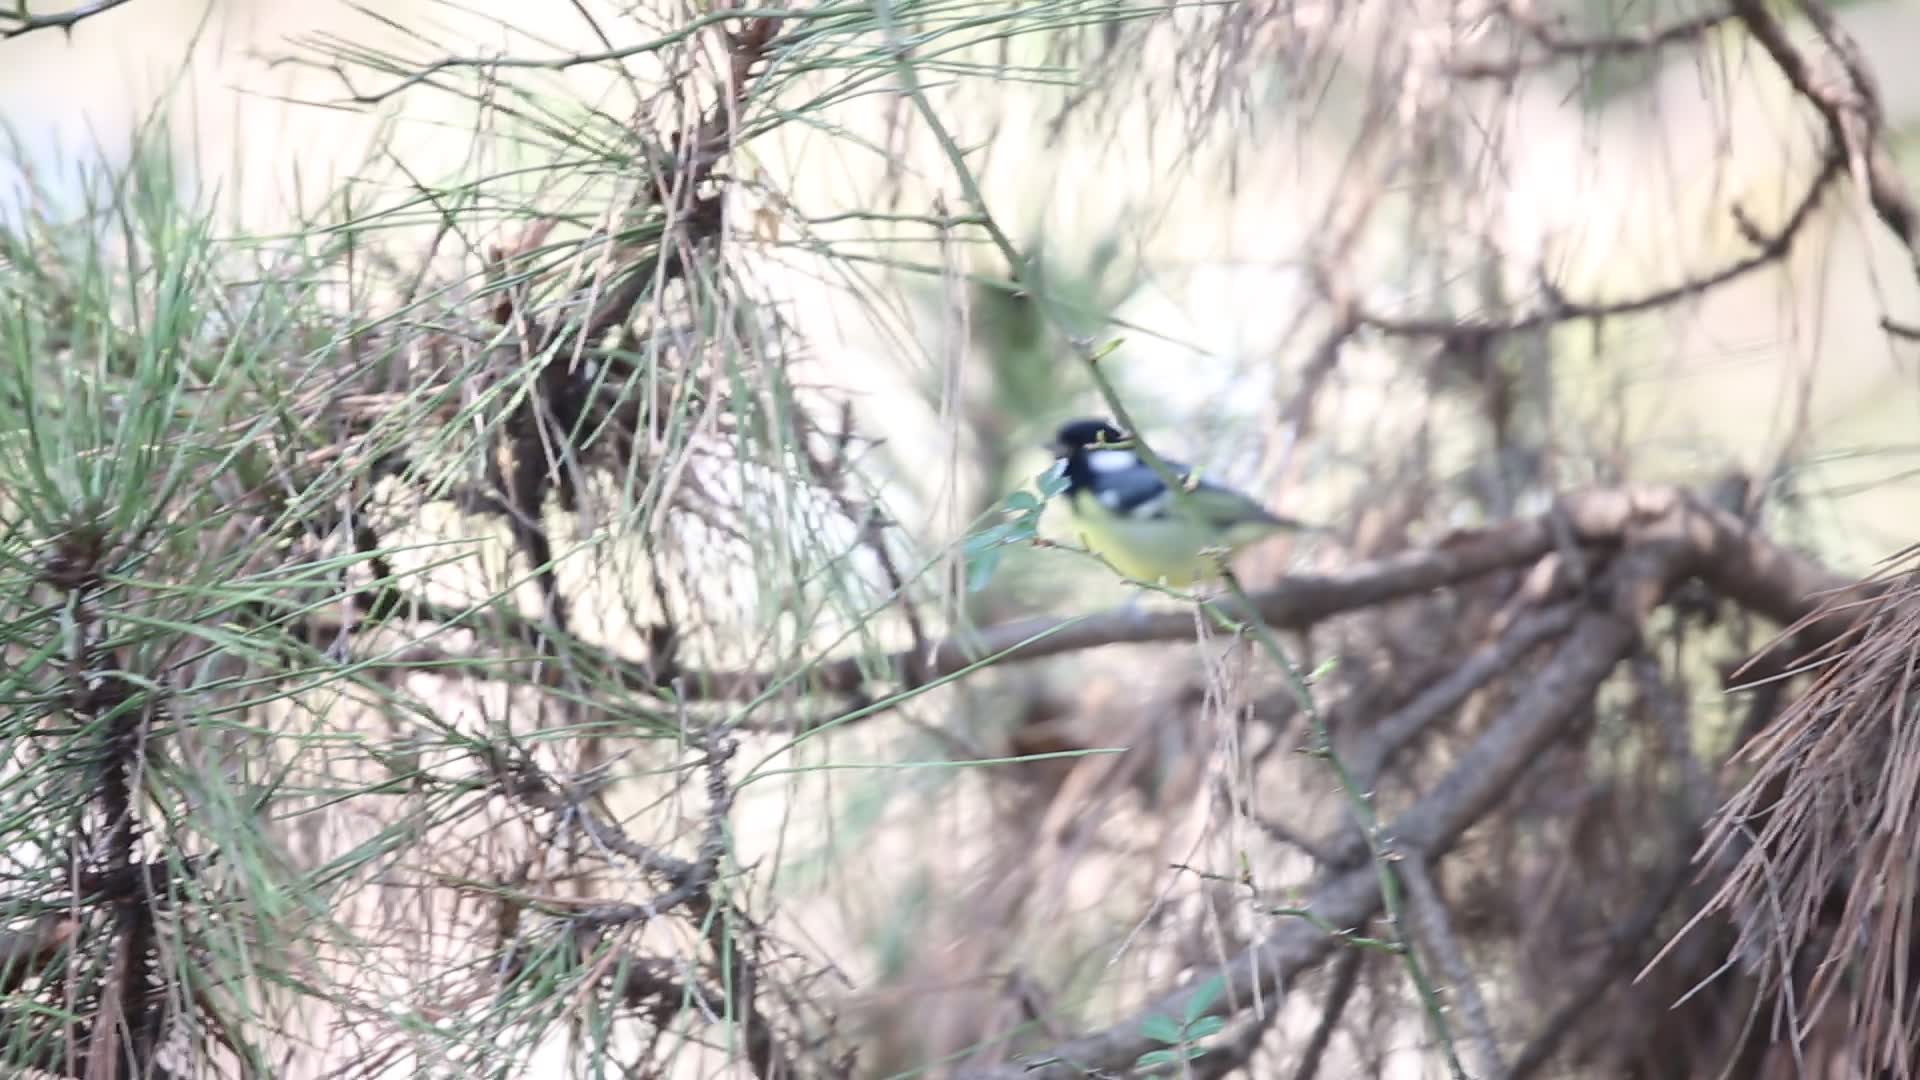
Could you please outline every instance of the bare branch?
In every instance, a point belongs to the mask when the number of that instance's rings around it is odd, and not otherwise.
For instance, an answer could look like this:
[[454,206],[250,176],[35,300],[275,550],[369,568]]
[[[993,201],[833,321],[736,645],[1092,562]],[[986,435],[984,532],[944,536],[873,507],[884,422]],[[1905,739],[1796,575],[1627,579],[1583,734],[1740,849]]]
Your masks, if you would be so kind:
[[[1569,993],[1517,1055],[1504,1080],[1526,1080],[1550,1061],[1567,1035],[1588,1015],[1594,1003],[1647,953],[1649,938],[1661,917],[1683,890],[1691,871],[1687,859],[1681,857],[1659,874],[1637,909],[1607,934],[1604,953],[1598,962],[1573,982]],[[1689,851],[1699,830],[1692,830],[1678,851]]]
[[1302,1054],[1294,1080],[1314,1080],[1341,1016],[1356,986],[1367,953],[1358,949],[1348,949],[1335,963],[1327,998],[1322,1008],[1322,1014]]
[[1271,1031],[1279,1015],[1278,1008],[1271,1008],[1243,1025],[1241,1029],[1205,1051],[1191,1061],[1185,1070],[1185,1075],[1196,1080],[1217,1080],[1239,1069],[1248,1067],[1251,1058],[1258,1050],[1267,1033]]
[[15,38],[37,31],[55,29],[70,35],[76,26],[87,19],[100,15],[126,4],[131,0],[95,0],[95,2],[57,13],[38,15],[29,14],[25,2],[19,3],[13,12],[0,12],[0,40]]
[[[1733,516],[1704,505],[1678,489],[1602,489],[1565,497],[1559,507],[1579,543],[1604,546],[1653,539],[1676,546],[1690,570],[1728,597],[1769,618],[1787,623],[1813,612],[1812,596],[1847,587],[1851,582],[1778,545]],[[924,655],[902,650],[878,665],[854,658],[808,666],[802,676],[770,672],[721,672],[686,676],[690,696],[733,700],[753,697],[787,685],[800,692],[848,692],[868,686],[876,668],[905,688],[921,686],[978,666],[1026,661],[1112,644],[1190,639],[1195,626],[1190,613],[1118,610],[1071,618],[1041,617],[1002,624],[969,636],[945,639]],[[1276,629],[1301,629],[1340,614],[1431,591],[1535,561],[1557,548],[1552,513],[1445,538],[1435,546],[1361,564],[1332,574],[1292,576],[1251,596],[1262,620]],[[1230,615],[1234,606],[1219,604]]]
[[1694,43],[1733,17],[1730,11],[1706,12],[1663,25],[1651,25],[1620,33],[1588,36],[1568,35],[1553,23],[1505,3],[1504,14],[1541,48],[1538,55],[1460,60],[1448,65],[1449,74],[1468,79],[1512,79],[1525,71],[1556,63],[1651,53],[1674,45]]
[[1304,836],[1284,822],[1256,813],[1248,812],[1248,820],[1275,842],[1298,849],[1324,867],[1334,866],[1339,856],[1333,851]]
[[[1262,619],[1273,628],[1302,629],[1338,615],[1443,588],[1537,561],[1559,547],[1554,516],[1562,514],[1577,543],[1602,548],[1638,539],[1660,539],[1684,550],[1690,571],[1744,607],[1784,624],[1814,613],[1812,598],[1853,584],[1770,540],[1738,518],[1674,489],[1600,489],[1565,497],[1556,512],[1445,538],[1434,546],[1363,563],[1333,574],[1291,576],[1251,597]],[[798,664],[792,671],[681,671],[676,683],[681,701],[743,700],[784,690],[799,694],[869,694],[891,683],[901,693],[986,666],[1029,661],[1114,644],[1188,640],[1195,630],[1189,614],[1119,609],[1075,617],[1038,617],[1011,622],[943,640],[928,649],[903,649],[878,662],[855,658]],[[1356,747],[1359,764],[1376,773],[1394,752],[1500,668],[1565,628],[1566,615],[1543,614],[1518,622],[1500,643],[1479,653],[1380,728],[1375,744]],[[391,611],[458,626],[484,618],[525,643],[560,647],[569,663],[608,674],[632,690],[659,689],[651,663],[561,635],[544,635],[536,622],[507,612],[465,610],[407,598]],[[447,661],[456,654],[418,640],[401,655],[412,662]],[[1816,620],[1799,645],[1815,645],[1829,636],[1828,620]],[[488,670],[465,664],[460,672],[478,678]],[[831,712],[806,726],[837,722]],[[879,709],[866,705],[858,715],[874,715]]]
[[1459,1004],[1469,1043],[1477,1057],[1475,1076],[1500,1076],[1505,1070],[1497,1037],[1484,1001],[1448,914],[1423,857],[1410,857],[1394,862],[1394,868],[1406,890],[1411,916],[1418,926],[1417,940],[1434,958],[1438,967],[1451,983],[1446,988]]
[[506,793],[526,804],[563,819],[576,820],[597,845],[634,861],[643,871],[654,874],[674,885],[683,885],[699,877],[700,867],[698,863],[673,856],[634,841],[617,825],[602,818],[585,805],[586,799],[564,789],[545,776],[530,761],[495,767],[497,781]]
[[1418,697],[1368,731],[1365,738],[1343,755],[1363,786],[1373,786],[1393,756],[1434,723],[1448,715],[1477,690],[1502,673],[1512,670],[1513,665],[1544,643],[1569,631],[1579,611],[1576,605],[1564,604],[1532,613],[1515,621],[1499,640],[1481,649],[1446,675],[1428,686]]
[[1885,118],[1877,83],[1855,43],[1818,0],[1799,0],[1801,7],[1829,47],[1837,54],[1848,77],[1846,86],[1817,78],[1807,59],[1763,0],[1732,0],[1732,11],[1769,56],[1796,92],[1814,106],[1826,124],[1831,147],[1847,162],[1878,217],[1905,247],[1916,276],[1920,278],[1920,214],[1883,140]]
[[1830,144],[1815,174],[1781,226],[1770,234],[1755,225],[1737,205],[1732,212],[1746,237],[1756,250],[1707,274],[1689,277],[1672,285],[1621,300],[1580,300],[1566,297],[1550,280],[1538,283],[1546,300],[1536,308],[1505,320],[1432,316],[1398,316],[1357,308],[1355,317],[1365,326],[1395,336],[1463,339],[1508,334],[1579,319],[1599,319],[1653,310],[1698,297],[1787,256],[1799,234],[1811,220],[1830,185],[1845,173],[1846,155],[1842,144]]
[[[1801,0],[1801,7],[1829,47],[1838,55],[1847,75],[1845,86],[1815,78],[1812,66],[1762,0],[1733,0],[1727,12],[1705,14],[1670,26],[1622,36],[1584,40],[1557,38],[1551,26],[1508,10],[1552,56],[1635,51],[1694,38],[1731,19],[1739,21],[1769,55],[1798,94],[1812,104],[1824,120],[1828,135],[1820,166],[1782,225],[1770,233],[1749,220],[1739,206],[1734,207],[1736,222],[1756,250],[1716,270],[1636,297],[1610,301],[1568,299],[1549,281],[1539,282],[1545,303],[1508,320],[1390,315],[1357,307],[1350,310],[1360,324],[1389,334],[1454,339],[1510,333],[1565,321],[1622,315],[1664,307],[1706,293],[1786,256],[1834,180],[1850,170],[1880,220],[1904,244],[1916,277],[1920,277],[1920,213],[1883,140],[1884,114],[1877,83],[1855,44],[1818,0]],[[1503,77],[1527,62],[1470,62],[1456,67],[1456,74],[1478,77]]]
[[[783,21],[811,19],[809,13],[775,8],[725,8],[693,16],[670,32],[637,43],[590,52],[566,53],[549,57],[483,56],[446,56],[411,67],[400,79],[376,90],[362,90],[355,86],[344,68],[335,63],[331,68],[348,92],[343,104],[375,106],[420,85],[436,85],[433,77],[445,72],[463,70],[495,71],[509,69],[549,71],[565,71],[576,67],[615,64],[636,57],[657,53],[682,43],[701,31],[737,20]],[[275,59],[275,65],[301,62],[290,58]]]

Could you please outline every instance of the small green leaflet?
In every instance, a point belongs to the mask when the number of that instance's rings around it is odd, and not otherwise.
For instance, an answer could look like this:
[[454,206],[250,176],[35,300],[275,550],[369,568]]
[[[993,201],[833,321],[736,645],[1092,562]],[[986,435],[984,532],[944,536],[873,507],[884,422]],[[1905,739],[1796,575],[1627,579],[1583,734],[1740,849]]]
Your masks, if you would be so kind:
[[1164,1014],[1154,1014],[1141,1023],[1140,1032],[1143,1037],[1164,1044],[1178,1044],[1181,1040],[1181,1024],[1171,1016]]
[[1136,1072],[1174,1064],[1184,1059],[1192,1059],[1205,1052],[1199,1047],[1191,1045],[1181,1049],[1164,1049],[1149,1051],[1139,1056],[1134,1065]]
[[1226,989],[1226,975],[1217,974],[1196,988],[1183,1010],[1183,1018],[1186,1022],[1190,1038],[1195,1026],[1223,995]]
[[1197,1043],[1225,1029],[1225,1019],[1206,1015],[1226,990],[1225,975],[1216,975],[1195,988],[1183,1007],[1180,1021],[1167,1014],[1153,1014],[1141,1023],[1140,1032],[1143,1037],[1168,1047],[1145,1052],[1135,1060],[1134,1069],[1143,1070],[1172,1065],[1199,1057],[1205,1050]]
[[987,515],[988,525],[966,536],[962,544],[968,592],[979,592],[988,585],[1007,547],[1014,544],[1029,543],[1036,538],[1039,522],[1046,501],[1066,488],[1063,462],[1057,462],[1035,480],[1039,491],[1017,490],[1006,496],[995,510]]

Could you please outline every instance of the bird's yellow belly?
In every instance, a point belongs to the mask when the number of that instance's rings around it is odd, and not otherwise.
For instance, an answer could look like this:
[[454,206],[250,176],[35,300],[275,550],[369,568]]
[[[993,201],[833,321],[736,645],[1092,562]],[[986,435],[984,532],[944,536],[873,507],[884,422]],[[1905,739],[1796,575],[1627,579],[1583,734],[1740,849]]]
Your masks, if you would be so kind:
[[[1168,586],[1183,587],[1217,575],[1221,554],[1217,546],[1223,541],[1198,524],[1176,517],[1153,520],[1128,519],[1112,514],[1090,495],[1077,497],[1070,506],[1070,528],[1083,544],[1127,577],[1147,582],[1165,581]],[[1260,536],[1233,536],[1225,538],[1226,547],[1236,548]]]

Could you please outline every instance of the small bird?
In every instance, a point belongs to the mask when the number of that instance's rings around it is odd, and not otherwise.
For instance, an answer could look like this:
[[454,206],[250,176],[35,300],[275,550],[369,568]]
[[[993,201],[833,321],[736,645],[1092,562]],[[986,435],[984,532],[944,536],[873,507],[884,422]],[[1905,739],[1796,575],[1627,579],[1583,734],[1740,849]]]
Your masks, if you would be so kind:
[[1309,529],[1305,524],[1273,515],[1248,494],[1193,477],[1188,466],[1167,459],[1168,470],[1186,482],[1185,512],[1161,478],[1132,448],[1129,439],[1104,419],[1078,419],[1062,425],[1048,449],[1065,462],[1065,495],[1074,526],[1086,546],[1128,577],[1180,587],[1217,575],[1222,560],[1250,544],[1282,532]]

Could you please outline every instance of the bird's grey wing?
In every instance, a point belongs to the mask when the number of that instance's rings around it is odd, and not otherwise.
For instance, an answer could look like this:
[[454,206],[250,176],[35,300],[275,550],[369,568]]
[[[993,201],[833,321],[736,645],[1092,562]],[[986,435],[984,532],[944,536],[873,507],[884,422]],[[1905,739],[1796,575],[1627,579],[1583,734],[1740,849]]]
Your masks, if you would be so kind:
[[[1108,513],[1140,519],[1163,518],[1172,512],[1172,503],[1167,488],[1158,475],[1146,464],[1140,463],[1130,467],[1098,474],[1095,496]],[[1172,462],[1167,463],[1177,476],[1186,476],[1188,467]]]
[[[1134,467],[1101,474],[1097,497],[1108,512],[1141,520],[1160,520],[1175,516],[1178,511],[1175,501],[1157,473],[1142,463]],[[1259,522],[1294,524],[1288,519],[1277,517],[1250,496],[1233,488],[1203,479],[1190,488],[1189,508],[1212,526],[1222,528]],[[1170,471],[1184,480],[1192,473],[1189,465],[1174,461],[1166,461]]]
[[1276,516],[1245,492],[1203,479],[1192,489],[1199,498],[1188,500],[1202,516],[1215,526],[1225,528],[1233,525],[1260,522],[1279,524],[1294,524],[1288,520]]

